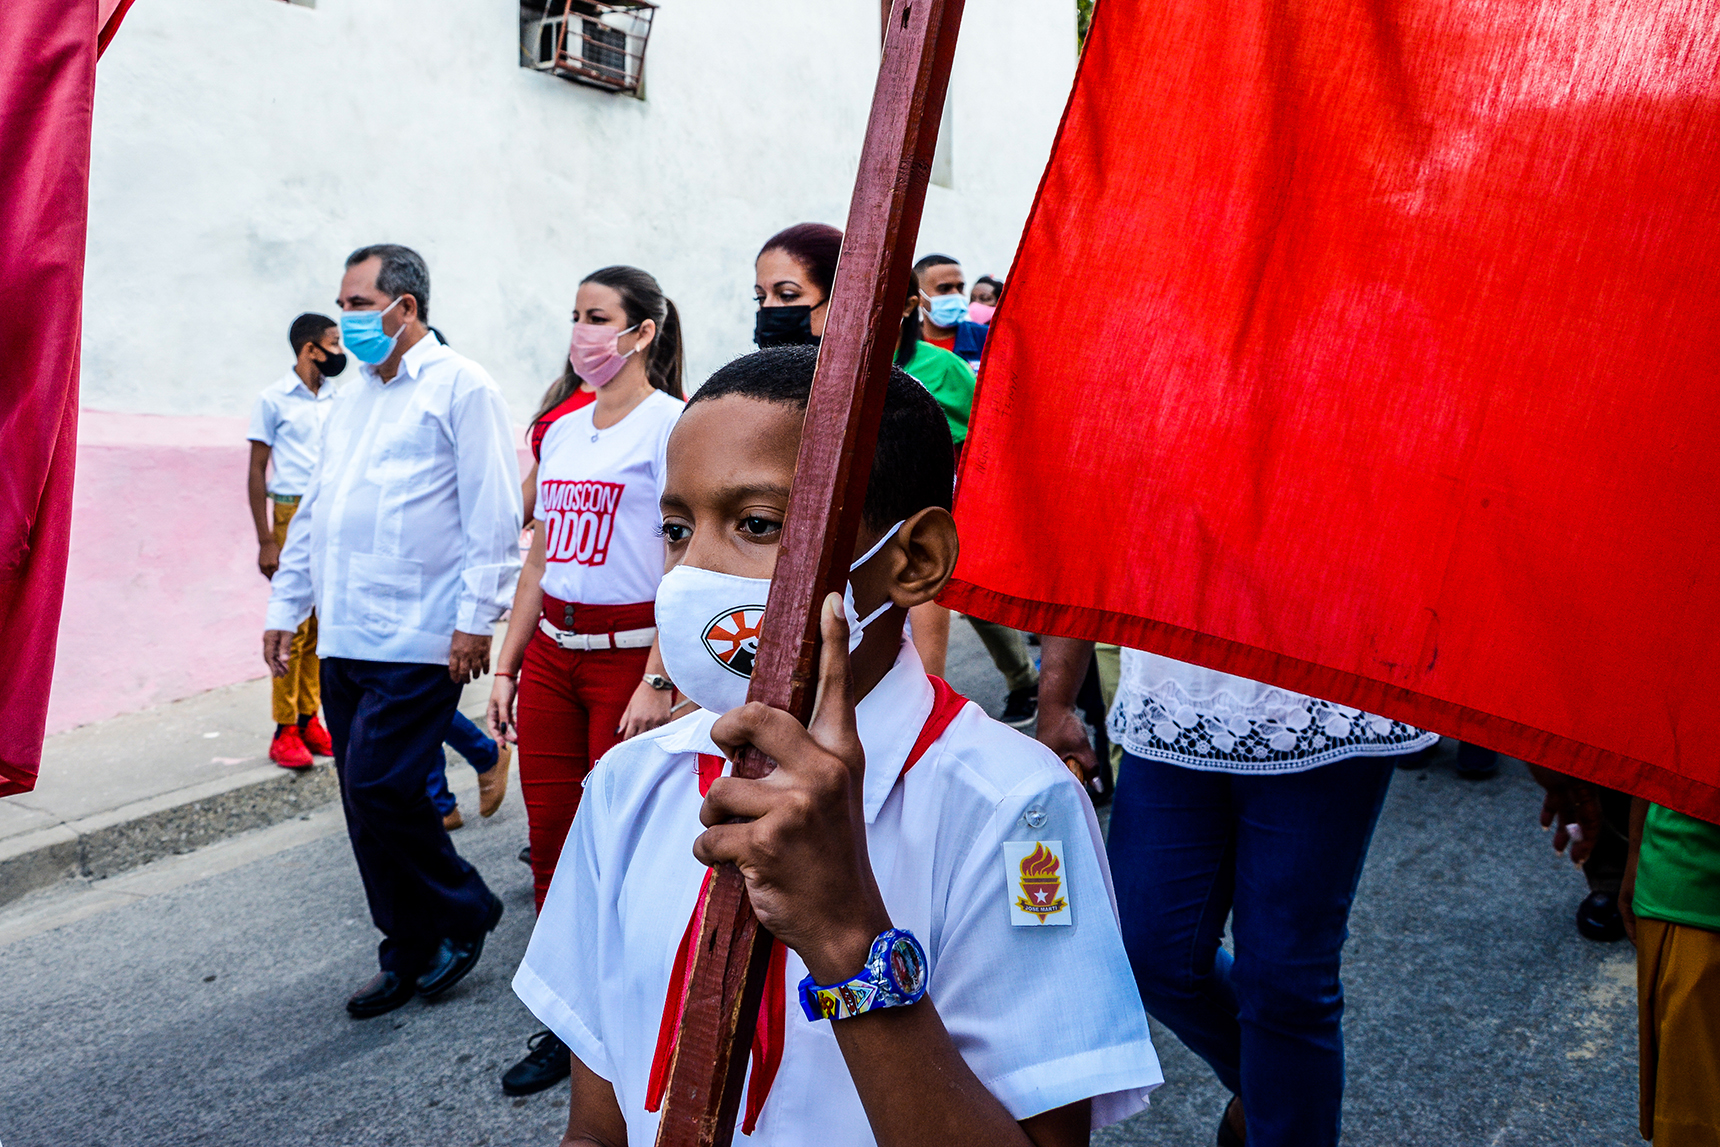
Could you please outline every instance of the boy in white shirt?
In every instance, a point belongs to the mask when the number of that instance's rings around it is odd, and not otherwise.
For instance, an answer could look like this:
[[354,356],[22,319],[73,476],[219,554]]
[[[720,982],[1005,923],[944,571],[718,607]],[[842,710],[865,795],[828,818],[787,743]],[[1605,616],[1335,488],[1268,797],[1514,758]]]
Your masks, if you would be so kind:
[[[737,863],[760,921],[788,949],[768,987],[742,1109],[749,1143],[1081,1145],[1093,1129],[1136,1113],[1162,1078],[1120,937],[1098,826],[1082,790],[1056,757],[927,677],[901,629],[907,609],[934,598],[953,572],[958,544],[949,508],[953,452],[946,423],[931,396],[898,369],[892,373],[849,598],[825,601],[819,702],[809,729],[781,711],[742,702],[785,513],[817,351],[798,347],[766,350],[724,366],[693,396],[670,439],[662,504],[669,570],[658,593],[657,615],[666,669],[701,711],[613,748],[594,770],[514,989],[573,1052],[568,1146],[652,1143],[679,1005],[689,923],[708,864]],[[779,767],[761,781],[718,776],[746,743],[760,747]]]
[[[248,496],[259,545],[258,566],[265,578],[274,578],[290,523],[309,487],[320,453],[323,428],[336,391],[330,381],[347,366],[337,322],[323,314],[300,314],[289,327],[289,341],[296,358],[294,366],[256,398],[248,434],[251,445]],[[313,755],[332,757],[332,742],[318,715],[320,703],[317,621],[314,613],[297,628],[289,650],[286,676],[272,679],[272,711],[276,726],[269,753],[270,759],[285,768],[306,769],[314,764]],[[265,501],[272,505],[272,522],[266,513]]]

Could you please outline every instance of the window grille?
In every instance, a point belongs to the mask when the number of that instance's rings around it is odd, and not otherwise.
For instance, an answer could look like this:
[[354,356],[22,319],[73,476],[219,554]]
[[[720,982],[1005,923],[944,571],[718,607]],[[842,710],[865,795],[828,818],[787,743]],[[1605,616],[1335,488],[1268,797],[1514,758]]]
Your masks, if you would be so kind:
[[648,0],[542,0],[542,5],[522,0],[522,66],[613,92],[639,94],[642,86],[644,58],[656,6]]

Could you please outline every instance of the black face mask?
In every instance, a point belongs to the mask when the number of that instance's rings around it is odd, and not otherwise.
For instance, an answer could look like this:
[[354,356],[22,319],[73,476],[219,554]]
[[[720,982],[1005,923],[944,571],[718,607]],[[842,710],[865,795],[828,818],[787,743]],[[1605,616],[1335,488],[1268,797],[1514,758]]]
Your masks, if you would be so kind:
[[755,313],[754,343],[761,348],[796,345],[816,345],[820,340],[812,334],[810,320],[812,306],[792,305],[791,306],[761,307]]
[[347,365],[347,356],[343,353],[331,352],[319,346],[325,356],[324,361],[314,364],[321,375],[326,378],[330,378],[340,375]]

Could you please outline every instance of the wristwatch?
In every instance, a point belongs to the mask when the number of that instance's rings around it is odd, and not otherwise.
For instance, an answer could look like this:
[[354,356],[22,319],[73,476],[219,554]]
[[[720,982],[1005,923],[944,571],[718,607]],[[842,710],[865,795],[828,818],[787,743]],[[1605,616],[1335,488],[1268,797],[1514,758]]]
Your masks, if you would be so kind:
[[927,989],[927,963],[923,948],[910,931],[889,928],[873,941],[868,959],[860,974],[845,982],[828,986],[817,986],[809,974],[799,985],[800,1002],[808,1019],[815,1022],[824,1019],[846,1019],[882,1008],[907,1006],[920,1001]]
[[674,688],[673,682],[666,676],[648,673],[643,676],[642,681],[658,691],[667,691]]

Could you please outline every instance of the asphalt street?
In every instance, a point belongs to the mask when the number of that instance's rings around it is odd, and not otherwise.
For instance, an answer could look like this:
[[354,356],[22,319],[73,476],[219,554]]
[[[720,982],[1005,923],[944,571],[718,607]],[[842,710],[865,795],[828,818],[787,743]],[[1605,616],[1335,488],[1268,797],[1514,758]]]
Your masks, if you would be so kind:
[[[477,970],[447,998],[360,1023],[347,1019],[341,1002],[374,971],[374,934],[335,807],[111,878],[40,893],[0,911],[0,954],[7,988],[0,1000],[0,1058],[9,1072],[0,1100],[0,1143],[8,1147],[171,1147],[175,1145],[552,1145],[566,1123],[567,1085],[522,1100],[503,1097],[496,1082],[537,1026],[508,986],[532,925],[529,871],[514,858],[526,835],[516,787],[495,819],[476,818],[469,769],[449,767],[470,819],[454,839],[506,903],[507,913]],[[1571,917],[1584,885],[1536,826],[1537,791],[1518,766],[1485,783],[1462,782],[1446,760],[1396,777],[1363,880],[1346,960],[1348,1067],[1345,1143],[1361,1145],[1635,1145],[1634,959],[1628,944],[1595,945],[1576,936]],[[1155,1027],[1167,1081],[1146,1113],[1094,1137],[1097,1144],[1209,1145],[1225,1098],[1203,1064]],[[951,682],[998,712],[1002,688],[968,627],[955,624]]]

